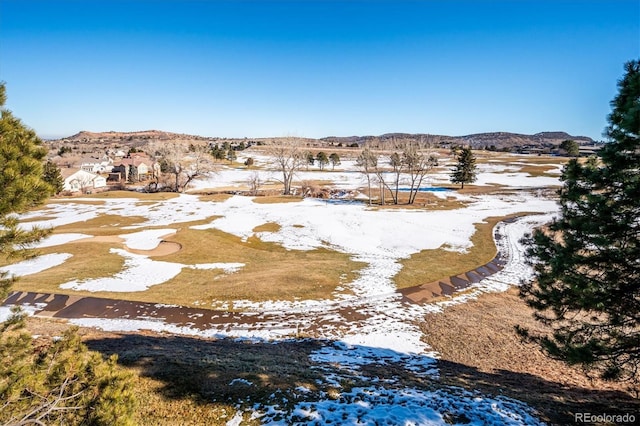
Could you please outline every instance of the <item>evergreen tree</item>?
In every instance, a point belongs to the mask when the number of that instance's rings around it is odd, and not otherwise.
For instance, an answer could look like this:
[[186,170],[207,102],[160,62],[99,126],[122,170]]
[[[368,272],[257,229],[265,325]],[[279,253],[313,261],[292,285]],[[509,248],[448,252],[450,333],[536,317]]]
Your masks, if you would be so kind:
[[131,183],[133,183],[137,182],[136,169],[136,167],[132,164],[131,164],[127,166],[127,181]]
[[73,150],[69,147],[63,146],[58,150],[57,155],[62,157],[63,155],[67,153],[71,153],[72,151]]
[[337,153],[333,153],[329,155],[329,161],[331,162],[332,166],[332,170],[335,169],[336,164],[337,165],[340,165],[341,163],[339,155]]
[[[42,159],[46,156],[46,151],[41,140],[37,137],[34,131],[26,127],[19,119],[14,117],[11,112],[4,108],[6,97],[4,84],[0,84],[0,213],[0,255],[9,258],[25,257],[28,253],[27,247],[46,236],[50,231],[36,228],[31,230],[24,230],[19,228],[17,219],[13,214],[20,213],[41,203],[52,194],[52,187],[44,180]],[[0,272],[0,301],[5,298],[13,281],[8,275]]]
[[578,143],[573,140],[565,140],[560,144],[559,148],[566,152],[568,156],[577,157],[579,154],[579,147]]
[[232,149],[234,148],[229,148],[227,152],[226,159],[231,163],[237,159],[237,156],[235,150]]
[[[57,341],[44,347],[24,331],[24,318],[16,309],[12,318],[0,324],[0,424],[93,424],[97,425],[130,424],[133,413],[132,381],[128,374],[121,372],[115,365],[115,356],[105,362],[100,355],[85,348],[75,330],[69,330]],[[5,108],[5,86],[0,83],[0,189],[0,256],[6,258],[26,257],[32,254],[28,247],[46,235],[50,230],[35,229],[26,231],[18,228],[18,222],[14,215],[42,203],[54,190],[45,180],[42,161],[46,153],[41,140]],[[6,297],[15,279],[2,272],[0,276],[0,301]]]
[[221,160],[225,158],[227,152],[220,148],[218,144],[214,144],[216,145],[212,149],[211,147],[211,152],[210,152],[213,158],[217,160]]
[[476,159],[470,147],[464,147],[456,151],[456,157],[457,163],[451,174],[450,179],[451,183],[460,183],[463,190],[465,183],[473,183],[476,179]]
[[585,165],[574,159],[569,161],[562,173],[563,186],[560,191],[561,214],[545,229],[538,230],[525,239],[536,273],[537,282],[524,284],[521,288],[521,295],[528,304],[537,310],[536,318],[552,328],[552,333],[548,336],[530,333],[523,329],[517,329],[521,335],[540,344],[552,357],[584,367],[588,373],[594,372],[607,379],[629,379],[638,385],[640,360],[640,60],[634,60],[625,65],[626,74],[618,84],[619,92],[611,103],[612,109],[606,134],[611,139],[601,151],[601,160],[590,159]]
[[[313,166],[315,163],[315,157],[312,152],[307,152],[306,155],[307,165],[309,165]],[[308,166],[307,169],[308,171]]]
[[213,154],[213,157],[218,160],[222,160],[225,159],[226,155],[227,152],[222,148],[219,148],[218,145],[216,145],[215,150]]
[[321,171],[322,170],[323,170],[326,165],[329,164],[329,159],[326,153],[322,151],[320,151],[317,155],[316,160]]
[[132,376],[117,367],[115,354],[105,361],[99,353],[90,351],[81,342],[76,329],[68,329],[60,339],[43,348],[31,336],[22,330],[22,317],[16,316],[10,321],[0,324],[0,399],[2,406],[0,413],[0,424],[54,424],[131,425],[135,402],[132,392]]
[[52,189],[54,194],[58,194],[63,190],[64,186],[64,180],[61,174],[59,167],[54,163],[48,160],[44,165],[43,176],[43,180],[50,185]]

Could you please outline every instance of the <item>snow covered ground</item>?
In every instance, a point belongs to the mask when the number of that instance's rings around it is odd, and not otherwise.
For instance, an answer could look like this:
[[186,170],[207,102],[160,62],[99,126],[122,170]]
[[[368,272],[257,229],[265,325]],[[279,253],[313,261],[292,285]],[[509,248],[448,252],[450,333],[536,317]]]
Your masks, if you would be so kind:
[[231,273],[245,265],[241,263],[221,263],[186,265],[177,263],[152,260],[147,256],[130,253],[125,250],[112,248],[110,251],[125,258],[124,269],[112,276],[94,279],[74,280],[61,284],[60,288],[64,289],[83,290],[94,292],[98,291],[119,292],[127,292],[146,291],[149,287],[169,281],[181,272],[183,268],[202,269],[222,269]]
[[3,272],[13,276],[24,276],[38,273],[55,266],[62,264],[73,255],[66,253],[55,253],[40,256],[2,267],[0,267],[0,272]]
[[[520,170],[528,164],[521,161],[516,161],[514,156],[514,161],[507,164],[503,162],[490,162],[478,164],[478,178],[474,185],[483,186],[503,185],[508,187],[527,188],[559,185],[560,165],[556,164],[539,164],[539,166],[547,166],[553,168],[545,173],[552,176],[532,176]],[[295,174],[295,182],[312,181],[321,181],[329,183],[332,187],[340,189],[351,189],[366,186],[366,180],[359,170],[354,159],[347,158],[334,168],[330,166],[321,171],[316,167],[304,168]],[[232,188],[247,188],[250,176],[254,173],[258,174],[262,183],[280,183],[282,178],[279,172],[271,170],[255,169],[249,172],[244,169],[233,168],[224,166],[221,170],[205,179],[201,179],[193,183],[191,187],[192,192],[207,189]],[[448,172],[427,174],[423,186],[450,184]],[[255,165],[270,168],[271,160],[263,154],[243,153],[238,158],[238,163],[249,157],[254,159]],[[442,165],[449,168],[453,165],[441,159]],[[406,184],[408,180],[407,176],[403,176],[402,183]]]
[[[112,330],[134,330],[145,329],[208,337],[228,336],[274,341],[313,331],[314,337],[332,341],[311,356],[314,361],[327,367],[326,380],[337,384],[356,373],[362,365],[398,363],[413,374],[437,377],[436,355],[422,340],[422,334],[413,321],[428,312],[438,311],[450,303],[461,303],[486,291],[501,291],[530,277],[532,271],[525,264],[520,240],[525,233],[548,221],[557,210],[556,203],[534,192],[519,191],[508,194],[460,195],[455,192],[445,194],[465,201],[465,207],[447,211],[411,210],[374,210],[363,204],[334,204],[308,198],[299,203],[257,204],[249,197],[234,196],[222,202],[201,202],[196,195],[184,195],[165,201],[141,203],[131,199],[104,199],[90,204],[69,200],[51,202],[39,213],[43,220],[27,222],[24,226],[55,226],[93,218],[103,214],[142,217],[143,221],[127,228],[142,230],[120,236],[129,248],[149,250],[157,246],[163,236],[173,233],[180,223],[201,220],[210,221],[193,229],[214,228],[246,239],[254,235],[264,241],[275,242],[290,250],[309,250],[324,247],[351,255],[353,259],[367,264],[353,282],[343,284],[352,292],[338,292],[329,300],[272,301],[259,303],[249,300],[233,300],[234,307],[245,309],[248,315],[268,315],[269,321],[258,321],[251,327],[228,324],[206,330],[171,323],[161,319],[113,319],[77,318],[72,323]],[[265,423],[278,423],[280,418],[307,424],[445,424],[453,418],[469,420],[473,424],[539,424],[527,405],[505,398],[492,398],[455,388],[432,391],[403,387],[396,383],[379,383],[376,378],[358,377],[371,385],[345,391],[336,399],[305,398],[301,390],[295,410],[283,414],[276,406],[257,406],[249,413],[239,412],[228,424],[240,424],[242,417],[253,416]],[[449,250],[464,251],[470,248],[475,225],[493,216],[501,216],[524,211],[538,214],[500,225],[495,231],[504,236],[498,242],[507,259],[504,269],[474,285],[472,291],[438,304],[417,305],[404,302],[395,290],[393,278],[401,269],[401,260],[422,250],[445,247]],[[184,268],[221,268],[230,273],[245,265],[228,264],[186,265],[159,261],[115,247],[112,251],[126,259],[123,270],[112,276],[88,280],[73,280],[61,285],[63,289],[98,291],[141,291],[170,280]],[[499,184],[521,189],[558,185],[558,179],[551,177],[531,177],[512,165],[507,169],[493,164],[480,170],[479,184]],[[80,234],[64,234],[50,238],[43,246],[61,246],[61,253],[48,255],[0,269],[15,275],[33,274],[62,263],[71,255],[63,253],[65,243],[92,236]],[[297,178],[330,181],[339,188],[352,189],[362,186],[362,177],[354,171],[353,162],[345,161],[336,172],[302,172]],[[197,182],[196,188],[239,187],[248,179],[246,170],[226,169],[208,179]],[[255,233],[253,229],[265,223],[278,223],[278,231]],[[341,312],[346,306],[358,311],[360,319],[347,320]],[[431,176],[427,185],[444,181],[448,176],[442,174]],[[207,307],[221,309],[227,305],[219,303]],[[148,230],[150,226],[167,228]],[[342,369],[336,374],[335,365]]]

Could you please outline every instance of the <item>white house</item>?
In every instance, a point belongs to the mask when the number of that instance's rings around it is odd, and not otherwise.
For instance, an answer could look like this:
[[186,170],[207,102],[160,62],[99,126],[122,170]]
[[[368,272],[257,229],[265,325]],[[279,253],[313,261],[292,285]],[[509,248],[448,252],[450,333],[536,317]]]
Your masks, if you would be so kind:
[[61,172],[64,179],[63,191],[80,192],[85,193],[97,189],[103,188],[107,186],[106,179],[105,177],[83,170],[71,169],[62,169]]
[[102,159],[98,159],[89,157],[83,158],[80,163],[81,163],[80,168],[85,171],[93,173],[108,173],[112,171],[113,167],[113,160],[105,155]]
[[112,149],[111,148],[107,150],[106,154],[110,157],[122,158],[126,156],[127,154],[124,152],[125,151]]

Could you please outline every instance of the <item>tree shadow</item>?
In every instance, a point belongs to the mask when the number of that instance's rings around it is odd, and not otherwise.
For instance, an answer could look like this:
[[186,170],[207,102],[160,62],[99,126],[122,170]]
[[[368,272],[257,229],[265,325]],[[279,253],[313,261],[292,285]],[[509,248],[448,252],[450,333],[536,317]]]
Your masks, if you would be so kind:
[[627,413],[636,414],[640,412],[640,401],[627,393],[617,390],[597,390],[555,382],[529,373],[514,372],[502,369],[489,372],[482,371],[475,367],[447,360],[438,360],[441,382],[448,385],[477,390],[489,395],[503,395],[526,403],[535,408],[542,416],[544,420],[552,424],[563,425],[576,423],[575,413],[607,414],[623,414]]
[[[140,376],[150,378],[161,384],[157,390],[165,400],[188,399],[197,405],[204,406],[213,403],[225,403],[231,406],[248,408],[259,402],[291,408],[299,398],[317,399],[358,386],[369,386],[373,383],[384,387],[421,389],[427,391],[443,390],[449,394],[461,394],[465,390],[491,397],[506,397],[525,402],[538,411],[542,420],[555,424],[570,424],[575,423],[573,413],[588,412],[594,414],[636,413],[640,411],[640,402],[621,391],[597,390],[568,386],[529,374],[500,370],[488,373],[467,365],[439,359],[440,379],[422,376],[395,359],[393,350],[382,354],[383,362],[362,365],[354,369],[346,368],[338,358],[335,363],[318,363],[313,361],[311,355],[324,347],[342,343],[314,339],[288,340],[276,342],[223,339],[216,340],[193,337],[141,333],[137,334],[120,334],[84,341],[89,348],[107,355],[117,354],[121,365],[137,370]],[[355,347],[361,353],[381,353],[379,348]],[[338,378],[340,385],[326,379],[332,375]],[[456,422],[465,423],[462,416]]]
[[316,380],[321,378],[320,373],[311,368],[312,364],[309,360],[310,353],[323,345],[320,341],[308,340],[273,343],[226,339],[212,340],[181,336],[159,336],[139,334],[122,334],[114,337],[84,341],[89,348],[107,355],[117,354],[119,364],[138,370],[140,375],[160,381],[164,384],[159,390],[165,398],[178,398],[191,397],[197,402],[225,401],[233,403],[244,400],[248,397],[255,398],[265,397],[277,391],[285,391],[293,385],[316,388]]

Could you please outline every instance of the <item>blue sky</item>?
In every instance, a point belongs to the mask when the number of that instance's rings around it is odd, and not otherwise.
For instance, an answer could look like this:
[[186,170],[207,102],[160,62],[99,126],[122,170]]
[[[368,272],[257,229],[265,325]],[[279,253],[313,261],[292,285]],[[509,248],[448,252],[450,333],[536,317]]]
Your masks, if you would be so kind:
[[458,135],[492,131],[528,133],[559,130],[600,139],[624,62],[640,57],[640,0],[476,1],[320,1],[308,0],[292,1],[201,1],[0,0],[0,79],[7,84],[8,108],[45,138],[67,136],[80,131],[128,131],[154,129],[210,136],[251,137],[293,135],[307,137],[366,135],[400,132]]

